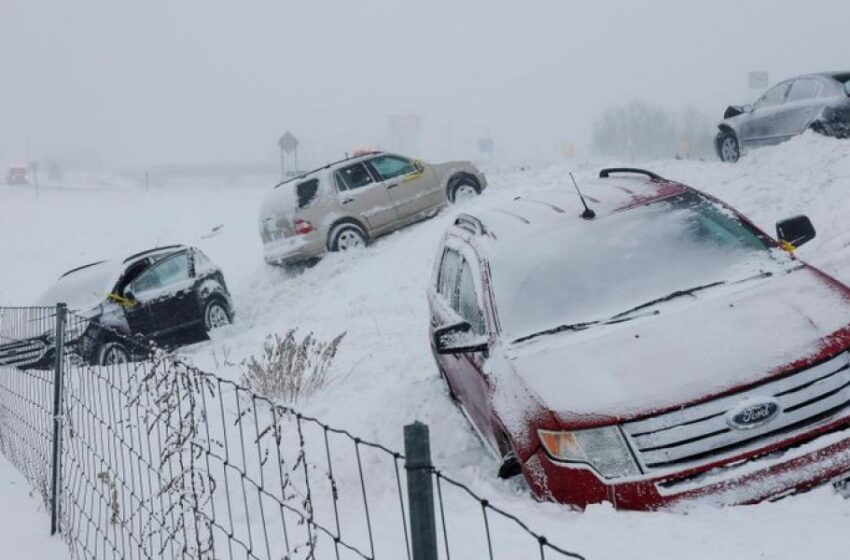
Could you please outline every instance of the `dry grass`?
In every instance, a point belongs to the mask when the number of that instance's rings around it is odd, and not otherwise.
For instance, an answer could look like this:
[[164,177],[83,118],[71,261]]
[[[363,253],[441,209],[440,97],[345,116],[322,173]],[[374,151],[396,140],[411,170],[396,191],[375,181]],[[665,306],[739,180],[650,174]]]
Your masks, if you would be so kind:
[[346,333],[344,332],[329,342],[319,342],[311,331],[300,343],[296,338],[296,329],[291,329],[283,336],[273,334],[267,335],[261,356],[252,356],[242,362],[244,369],[241,380],[242,384],[255,393],[284,404],[292,404],[317,392],[328,384],[330,367],[336,355],[338,348]]

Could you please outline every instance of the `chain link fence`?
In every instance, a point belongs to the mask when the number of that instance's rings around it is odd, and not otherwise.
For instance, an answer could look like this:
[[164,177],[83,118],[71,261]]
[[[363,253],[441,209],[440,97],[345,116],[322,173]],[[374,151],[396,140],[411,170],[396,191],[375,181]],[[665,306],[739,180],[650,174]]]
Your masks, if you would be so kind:
[[[431,465],[427,434],[415,425],[405,429],[408,456],[269,401],[232,382],[194,368],[140,339],[128,340],[113,332],[91,334],[102,327],[59,308],[0,308],[0,450],[30,482],[50,512],[53,531],[61,534],[75,558],[96,559],[210,558],[241,559],[448,559],[583,558],[551,543],[514,516],[493,505]],[[92,341],[120,340],[139,359],[100,365],[93,363]]]

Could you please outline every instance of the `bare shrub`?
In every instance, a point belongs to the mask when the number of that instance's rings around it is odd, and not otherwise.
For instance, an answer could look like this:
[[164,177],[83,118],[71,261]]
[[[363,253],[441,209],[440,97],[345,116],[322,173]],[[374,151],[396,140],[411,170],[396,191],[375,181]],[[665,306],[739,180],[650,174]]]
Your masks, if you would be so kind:
[[241,363],[245,369],[241,378],[242,384],[255,393],[276,401],[289,404],[311,395],[326,386],[329,381],[329,370],[338,348],[346,333],[342,333],[329,342],[319,342],[311,331],[301,342],[296,340],[296,329],[291,329],[283,335],[271,334],[266,337],[263,347],[263,353],[258,357],[253,355]]

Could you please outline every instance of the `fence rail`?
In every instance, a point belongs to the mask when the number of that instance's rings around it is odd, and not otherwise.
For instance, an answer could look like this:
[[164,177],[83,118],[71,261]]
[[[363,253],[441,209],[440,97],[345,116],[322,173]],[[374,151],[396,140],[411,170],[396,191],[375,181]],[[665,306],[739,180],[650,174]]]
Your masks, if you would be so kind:
[[[424,463],[255,394],[233,382],[199,370],[138,339],[131,340],[60,308],[0,308],[0,450],[27,478],[52,514],[52,522],[76,558],[96,559],[119,558],[135,559],[174,558],[433,560],[440,558],[583,558],[550,543],[516,517],[492,504],[430,464],[430,452]],[[99,365],[95,349],[118,340],[145,359]],[[501,547],[494,532],[510,535],[511,547]],[[469,519],[469,513],[481,516],[480,532]],[[451,512],[465,512],[453,522]]]

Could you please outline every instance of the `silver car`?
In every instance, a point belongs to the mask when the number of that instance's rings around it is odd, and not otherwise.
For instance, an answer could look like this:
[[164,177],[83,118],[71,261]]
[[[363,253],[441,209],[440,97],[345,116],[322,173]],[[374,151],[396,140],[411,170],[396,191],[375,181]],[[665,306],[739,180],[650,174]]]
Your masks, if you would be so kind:
[[345,159],[279,184],[264,198],[259,218],[259,230],[264,246],[264,256],[267,263],[282,265],[312,260],[329,251],[343,251],[366,245],[373,239],[420,220],[433,216],[448,204],[477,196],[487,185],[485,176],[471,163],[462,161],[434,164],[429,164],[399,155],[380,152]]
[[720,160],[727,162],[736,162],[747,148],[775,144],[810,130],[829,136],[840,138],[850,138],[850,72],[835,72],[800,76],[782,82],[769,89],[752,105],[734,106],[727,108],[715,139],[715,147]]

